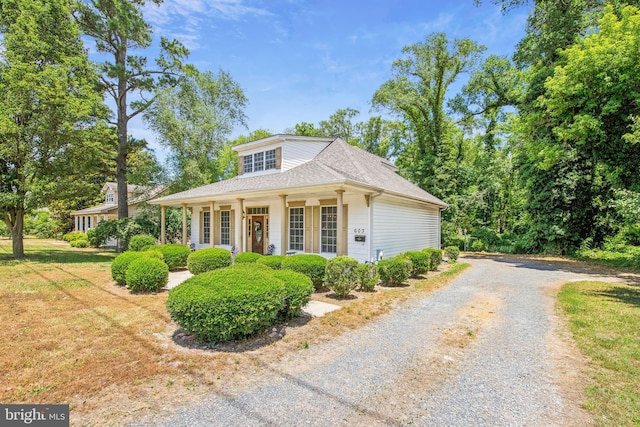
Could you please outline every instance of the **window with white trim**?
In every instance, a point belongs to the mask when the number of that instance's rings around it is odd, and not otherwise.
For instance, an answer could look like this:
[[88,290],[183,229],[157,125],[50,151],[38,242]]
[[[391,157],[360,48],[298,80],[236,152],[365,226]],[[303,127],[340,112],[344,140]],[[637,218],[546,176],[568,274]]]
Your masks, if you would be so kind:
[[293,207],[289,209],[289,250],[304,251],[304,207]]
[[105,196],[105,203],[114,203],[114,193],[112,192],[107,192]]
[[259,152],[261,153],[255,153],[253,157],[254,172],[255,171],[260,171],[264,170],[264,152]]
[[276,150],[274,149],[272,150],[267,150],[265,153],[265,170],[274,169],[276,169]]
[[210,239],[211,233],[210,235],[211,227],[211,213],[207,211],[203,212],[203,243],[210,243]]
[[224,211],[220,211],[220,237],[222,245],[230,245],[230,211],[226,210]]
[[321,252],[328,253],[337,253],[337,206],[321,206]]
[[253,172],[253,156],[251,155],[245,155],[243,159],[243,172],[245,173],[249,173]]

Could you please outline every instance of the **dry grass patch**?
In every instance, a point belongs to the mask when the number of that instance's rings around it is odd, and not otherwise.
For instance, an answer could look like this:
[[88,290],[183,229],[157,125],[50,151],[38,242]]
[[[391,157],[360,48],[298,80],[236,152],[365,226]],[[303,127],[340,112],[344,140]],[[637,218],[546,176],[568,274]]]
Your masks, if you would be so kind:
[[0,383],[0,401],[7,403],[71,403],[72,425],[104,424],[106,419],[116,425],[126,419],[164,411],[174,405],[195,401],[212,392],[224,393],[229,387],[251,387],[256,377],[282,358],[299,351],[313,351],[313,345],[365,324],[404,302],[418,297],[449,282],[469,265],[455,263],[450,269],[444,264],[440,273],[430,273],[424,280],[412,280],[407,287],[378,290],[372,293],[356,293],[354,299],[337,300],[324,294],[314,295],[314,299],[324,300],[345,307],[322,318],[297,318],[287,324],[284,339],[270,339],[266,333],[241,342],[226,344],[210,350],[195,346],[180,346],[174,338],[178,327],[170,319],[165,307],[167,293],[133,295],[110,280],[110,264],[116,253],[91,249],[75,249],[58,242],[27,239],[25,243],[27,260],[16,261],[10,258],[11,241],[0,240]]

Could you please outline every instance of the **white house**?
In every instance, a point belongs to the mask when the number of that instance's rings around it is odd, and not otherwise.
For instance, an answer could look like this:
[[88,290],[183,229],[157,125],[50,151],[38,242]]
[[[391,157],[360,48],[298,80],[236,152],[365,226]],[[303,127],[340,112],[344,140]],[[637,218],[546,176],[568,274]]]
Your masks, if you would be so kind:
[[271,244],[274,254],[315,253],[325,256],[348,255],[362,262],[375,259],[382,252],[387,257],[409,250],[417,250],[427,247],[440,248],[441,211],[447,207],[444,202],[398,175],[396,167],[389,161],[346,143],[340,139],[284,135],[276,135],[234,147],[238,154],[239,175],[234,178],[148,201],[162,207],[162,237],[164,241],[164,213],[166,207],[182,207],[184,219],[188,208],[192,210],[191,241],[197,248],[218,246],[230,249],[234,247],[240,252],[249,251],[266,254]]
[[[99,222],[105,220],[118,219],[118,191],[116,182],[106,182],[101,191],[105,196],[104,203],[96,206],[83,209],[70,213],[74,218],[74,230],[77,231],[85,232],[90,228],[96,227]],[[139,204],[156,196],[167,188],[164,186],[154,186],[150,187],[133,185],[127,185],[129,213],[130,216],[134,216],[136,208]]]

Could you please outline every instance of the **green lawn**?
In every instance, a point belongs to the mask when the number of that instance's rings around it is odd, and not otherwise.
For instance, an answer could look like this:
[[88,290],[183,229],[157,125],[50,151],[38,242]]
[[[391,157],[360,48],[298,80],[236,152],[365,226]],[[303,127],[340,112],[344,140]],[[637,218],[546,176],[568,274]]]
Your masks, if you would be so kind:
[[590,360],[589,375],[593,380],[586,390],[587,400],[584,406],[594,414],[599,425],[608,426],[627,426],[640,425],[640,285],[584,281],[566,284],[560,294],[560,302],[563,309],[569,317],[570,326],[576,341],[581,350]]

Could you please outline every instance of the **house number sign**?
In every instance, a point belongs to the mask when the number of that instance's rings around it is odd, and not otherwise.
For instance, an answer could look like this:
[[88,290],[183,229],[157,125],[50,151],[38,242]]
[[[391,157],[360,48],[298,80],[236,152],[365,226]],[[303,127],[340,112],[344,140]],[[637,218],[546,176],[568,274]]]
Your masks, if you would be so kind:
[[363,234],[365,231],[365,229],[363,228],[354,228],[353,230],[354,234]]

